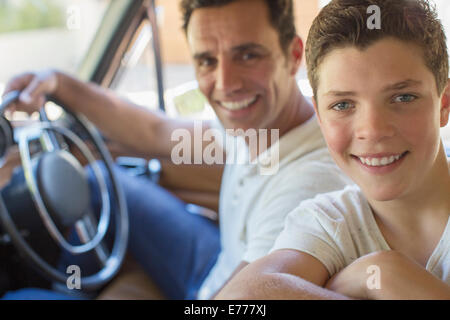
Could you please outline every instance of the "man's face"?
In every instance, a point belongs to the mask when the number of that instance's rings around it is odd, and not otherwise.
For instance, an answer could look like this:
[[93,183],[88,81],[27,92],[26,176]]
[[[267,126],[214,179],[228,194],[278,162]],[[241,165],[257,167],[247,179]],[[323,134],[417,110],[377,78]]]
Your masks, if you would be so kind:
[[317,108],[322,129],[331,154],[337,163],[362,189],[368,198],[380,201],[400,198],[432,185],[432,178],[437,179],[435,168],[436,158],[440,149],[439,128],[447,123],[446,108],[441,108],[443,99],[438,96],[434,76],[424,63],[421,49],[417,45],[387,38],[376,42],[363,51],[353,47],[334,50],[325,57],[319,68],[319,83],[317,95]]
[[283,122],[279,118],[284,107],[291,98],[293,78],[297,69],[285,56],[280,46],[278,32],[270,25],[268,9],[264,1],[259,0],[234,1],[226,6],[196,9],[191,16],[187,32],[188,43],[194,58],[197,79],[201,90],[218,116],[225,128],[233,129],[266,128],[282,128]]

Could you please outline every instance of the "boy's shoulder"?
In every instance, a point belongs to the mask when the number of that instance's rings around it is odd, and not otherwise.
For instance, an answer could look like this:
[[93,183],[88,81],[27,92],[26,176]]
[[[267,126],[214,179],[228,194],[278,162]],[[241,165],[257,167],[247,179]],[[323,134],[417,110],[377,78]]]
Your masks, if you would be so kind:
[[315,257],[325,265],[330,274],[334,274],[358,258],[368,253],[390,249],[378,228],[370,206],[359,187],[355,185],[350,185],[341,190],[320,194],[311,199],[303,201],[296,209],[289,214],[285,222],[285,228],[278,238],[272,251],[279,249],[293,249],[308,253]]
[[355,184],[351,184],[340,190],[319,194],[313,198],[302,202],[299,207],[299,210],[304,211],[312,211],[318,214],[325,215],[331,218],[340,219],[355,215],[359,216],[364,215],[371,214],[371,209],[365,197],[359,187]]

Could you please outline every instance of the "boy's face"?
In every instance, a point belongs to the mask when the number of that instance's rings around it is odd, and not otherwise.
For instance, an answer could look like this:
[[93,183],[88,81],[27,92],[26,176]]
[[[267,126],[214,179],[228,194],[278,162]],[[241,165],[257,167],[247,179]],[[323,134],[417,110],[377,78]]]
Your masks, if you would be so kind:
[[[193,56],[199,88],[209,101],[225,128],[235,129],[262,128],[283,128],[283,123],[280,118],[284,106],[288,104],[291,98],[292,88],[295,84],[294,77],[297,70],[300,58],[291,53],[287,59],[280,46],[278,32],[270,25],[268,10],[265,1],[257,0],[236,1],[224,6],[203,8],[194,10],[189,23],[187,34],[188,43]],[[301,45],[297,49],[301,58]]]
[[431,181],[430,174],[440,148],[439,128],[448,122],[448,95],[438,96],[434,76],[424,63],[421,49],[416,45],[390,38],[386,38],[376,42],[363,51],[353,47],[334,50],[325,57],[319,68],[319,81],[316,110],[319,116],[321,127],[331,153],[336,162],[361,188],[368,198],[380,201],[395,199],[404,196]]

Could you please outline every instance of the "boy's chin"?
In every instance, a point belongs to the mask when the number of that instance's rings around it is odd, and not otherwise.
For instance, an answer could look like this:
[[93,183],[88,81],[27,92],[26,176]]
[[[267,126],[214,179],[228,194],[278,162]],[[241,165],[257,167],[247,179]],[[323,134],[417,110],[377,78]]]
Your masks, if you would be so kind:
[[403,193],[401,189],[398,185],[394,186],[390,186],[385,184],[381,185],[378,185],[374,183],[369,186],[365,186],[358,184],[363,192],[366,198],[370,201],[384,202],[399,199]]

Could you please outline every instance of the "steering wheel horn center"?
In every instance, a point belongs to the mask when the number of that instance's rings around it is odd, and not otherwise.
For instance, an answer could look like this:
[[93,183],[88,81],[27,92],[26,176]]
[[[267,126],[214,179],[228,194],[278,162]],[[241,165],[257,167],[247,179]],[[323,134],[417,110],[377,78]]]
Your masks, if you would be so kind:
[[43,200],[44,204],[52,217],[60,224],[65,227],[70,227],[80,220],[87,211],[90,205],[90,195],[89,186],[86,175],[83,168],[74,156],[62,149],[42,155],[39,159],[36,170],[37,185]]

